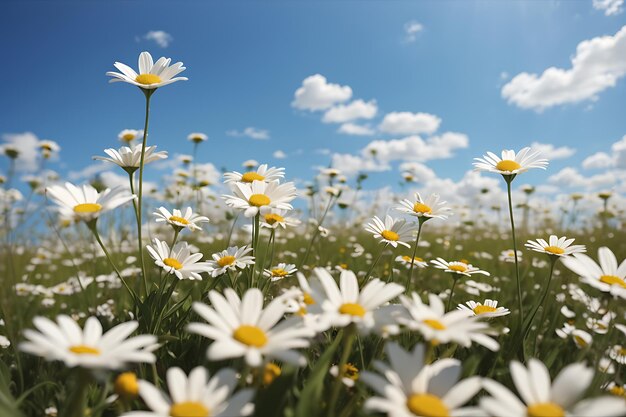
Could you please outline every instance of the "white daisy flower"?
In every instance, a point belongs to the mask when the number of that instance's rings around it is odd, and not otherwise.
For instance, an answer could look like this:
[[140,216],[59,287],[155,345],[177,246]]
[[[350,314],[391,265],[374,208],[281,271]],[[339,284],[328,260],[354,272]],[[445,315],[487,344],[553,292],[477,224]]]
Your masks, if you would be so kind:
[[371,223],[366,224],[365,230],[373,234],[374,238],[380,239],[380,243],[384,243],[389,244],[395,248],[400,244],[410,249],[410,244],[406,243],[405,240],[411,240],[414,228],[412,224],[407,224],[404,219],[393,219],[391,216],[387,215],[384,222],[376,216],[374,216]]
[[479,302],[471,301],[466,302],[466,304],[459,304],[457,309],[462,310],[470,311],[472,314],[481,318],[488,318],[499,317],[504,316],[510,314],[510,310],[506,308],[502,307],[498,307],[498,301],[489,299],[486,299],[483,305]]
[[234,208],[244,210],[244,217],[253,217],[258,214],[265,215],[275,209],[291,210],[294,208],[288,203],[297,197],[295,186],[291,182],[282,184],[275,181],[269,183],[255,180],[251,183],[237,182],[233,183],[232,191],[235,195],[222,195],[227,205]]
[[[93,160],[100,160],[110,162],[115,164],[127,171],[132,172],[139,168],[140,164],[142,148],[142,144],[138,144],[132,147],[122,147],[118,150],[111,148],[103,150],[110,157],[94,156]],[[144,165],[162,159],[166,159],[168,155],[166,151],[155,152],[157,146],[149,146],[145,148],[144,157]]]
[[294,264],[279,263],[276,267],[264,270],[263,275],[268,278],[271,278],[271,281],[278,281],[282,279],[290,276],[298,270]]
[[626,403],[623,399],[607,396],[579,401],[592,382],[594,371],[581,363],[567,365],[552,382],[549,371],[543,363],[536,359],[529,359],[528,368],[516,361],[511,362],[510,366],[511,376],[516,389],[520,396],[521,400],[506,387],[495,381],[488,379],[483,380],[483,388],[493,397],[484,397],[480,399],[480,407],[491,416],[530,417],[563,416],[622,416],[626,411]]
[[153,238],[153,245],[147,245],[146,247],[151,257],[155,260],[155,264],[160,267],[168,274],[175,274],[178,279],[202,280],[202,278],[200,274],[204,272],[211,272],[212,268],[209,262],[197,262],[203,257],[202,253],[196,253],[192,254],[190,247],[187,242],[179,242],[173,247],[171,251],[167,243],[156,238]]
[[[514,263],[515,261],[515,256],[516,252],[512,249],[507,249],[509,250],[505,250],[500,253],[499,260],[502,262]],[[517,255],[518,261],[521,261],[523,255],[522,251],[518,250]]]
[[[395,261],[409,268],[411,267],[412,260],[411,256],[405,255],[401,256],[396,256]],[[413,260],[414,265],[419,268],[426,268],[429,264],[421,258],[416,256]]]
[[177,209],[173,209],[171,212],[164,207],[160,207],[157,212],[152,213],[156,216],[156,222],[165,222],[173,227],[181,230],[184,228],[188,229],[192,231],[202,229],[198,224],[210,222],[208,218],[194,213],[190,206],[186,208],[184,216],[181,210]]
[[128,143],[130,143],[135,140],[143,136],[143,131],[141,130],[129,129],[123,129],[118,135],[118,139],[123,142]]
[[569,269],[580,276],[581,281],[594,287],[603,292],[607,292],[613,295],[626,299],[626,259],[618,266],[616,257],[610,249],[606,247],[601,247],[598,251],[599,265],[585,254],[577,253],[569,257],[563,259],[563,264]]
[[59,207],[60,215],[65,218],[71,218],[77,221],[80,220],[87,222],[97,219],[100,215],[136,198],[136,196],[130,193],[123,187],[118,187],[114,189],[109,189],[99,192],[90,185],[86,184],[79,188],[68,182],[64,186],[54,185],[46,188],[46,192],[50,197]]
[[197,144],[208,140],[208,136],[206,134],[197,132],[192,132],[194,133],[189,134],[187,138],[190,141]]
[[[341,379],[343,384],[349,387],[354,387],[355,383],[359,378],[359,370],[354,364],[350,363],[346,363],[343,367],[342,375]],[[329,369],[329,373],[335,378],[337,378],[339,371],[339,365],[334,365]]]
[[411,299],[401,294],[400,299],[408,314],[397,316],[397,321],[411,330],[417,330],[423,335],[424,339],[436,344],[443,343],[456,343],[465,347],[470,347],[473,342],[477,343],[493,351],[499,350],[499,343],[487,335],[494,333],[487,323],[478,319],[471,311],[457,310],[446,313],[442,300],[436,294],[429,294],[429,305],[424,304],[417,292],[412,292]]
[[33,324],[39,331],[28,329],[24,331],[24,337],[28,340],[20,344],[20,349],[31,354],[42,357],[50,361],[57,360],[62,361],[69,367],[75,367],[117,369],[122,367],[127,363],[141,362],[154,363],[156,359],[152,352],[157,341],[156,337],[152,335],[141,335],[130,338],[127,337],[137,329],[138,323],[134,321],[122,323],[103,334],[103,328],[96,317],[88,317],[83,330],[71,317],[64,315],[58,315],[55,323],[48,318],[38,317],[33,318]]
[[626,346],[618,345],[614,345],[608,350],[608,354],[610,358],[619,363],[623,365],[626,365]]
[[212,268],[210,272],[212,277],[216,277],[225,273],[229,270],[244,269],[251,265],[254,265],[255,261],[255,257],[247,254],[252,252],[252,248],[245,246],[241,247],[241,248],[233,246],[223,251],[212,255],[213,260],[209,260],[210,267]]
[[166,376],[169,393],[169,398],[152,384],[144,380],[138,380],[139,394],[151,411],[134,411],[123,413],[122,417],[237,417],[251,415],[254,410],[254,405],[251,401],[254,394],[253,389],[243,389],[234,394],[238,381],[236,372],[229,368],[220,369],[211,379],[207,370],[200,366],[191,370],[188,376],[178,367],[169,368]]
[[260,217],[261,222],[260,225],[265,228],[276,229],[279,227],[285,229],[288,227],[295,227],[301,224],[300,220],[294,217],[286,216],[287,210],[274,209]]
[[468,263],[460,261],[455,261],[449,262],[439,257],[435,260],[430,261],[436,268],[444,270],[446,272],[458,274],[466,276],[470,276],[474,274],[480,274],[490,276],[490,273],[479,269]]
[[376,360],[374,366],[378,373],[364,371],[361,375],[361,380],[371,388],[378,396],[367,399],[364,405],[365,409],[385,414],[390,417],[418,417],[478,416],[481,410],[475,407],[463,407],[481,388],[481,377],[473,377],[458,381],[462,371],[461,361],[454,359],[441,359],[429,364],[425,364],[425,347],[420,344],[416,345],[412,352],[407,352],[396,343],[388,342],[385,347],[389,364]]
[[224,183],[231,184],[236,182],[251,183],[254,181],[271,182],[281,181],[284,177],[285,168],[278,168],[274,167],[268,168],[268,164],[262,164],[255,170],[242,173],[236,171],[227,173],[224,174]]
[[306,365],[306,358],[292,349],[308,347],[314,331],[304,326],[300,318],[294,317],[281,321],[285,313],[285,305],[280,296],[275,298],[263,309],[263,295],[258,288],[248,289],[241,300],[232,288],[226,288],[223,296],[216,291],[210,291],[209,296],[212,306],[197,302],[193,304],[194,311],[209,323],[190,323],[187,327],[188,331],[214,340],[207,352],[208,359],[214,361],[245,356],[246,363],[253,367],[261,366],[264,359],[269,358],[300,366]]
[[400,206],[396,207],[396,210],[424,220],[431,218],[438,218],[444,220],[450,215],[450,208],[446,206],[446,201],[440,201],[440,198],[438,194],[431,194],[428,198],[424,199],[416,191],[414,201],[405,199],[400,202]]
[[136,86],[146,90],[156,89],[174,82],[184,80],[189,80],[185,77],[177,77],[175,76],[186,69],[180,61],[170,66],[171,58],[160,57],[154,64],[151,54],[145,51],[140,54],[138,62],[139,73],[135,72],[131,67],[116,61],[114,65],[121,73],[110,71],[105,75],[113,77],[109,82],[125,82]]
[[516,175],[527,171],[532,168],[546,169],[549,160],[539,158],[540,151],[532,151],[530,147],[525,147],[516,154],[514,150],[503,150],[501,154],[502,159],[493,153],[489,152],[481,158],[474,158],[474,166],[476,170],[497,173],[507,176]]
[[610,381],[605,387],[604,385],[604,389],[613,395],[619,397],[626,398],[626,384],[621,385],[616,383],[615,381]]
[[568,239],[564,237],[559,238],[555,235],[551,235],[547,243],[544,239],[528,240],[525,246],[529,249],[540,253],[544,253],[550,256],[565,257],[569,256],[575,253],[581,253],[586,251],[585,245],[572,245],[575,239],[574,238]]
[[382,320],[384,316],[388,314],[384,305],[404,291],[404,287],[395,283],[386,283],[378,279],[370,280],[360,291],[356,275],[351,271],[341,271],[339,287],[327,270],[323,268],[315,268],[314,272],[320,285],[310,288],[315,292],[311,295],[321,310],[322,321],[336,327],[345,327],[354,322],[361,333],[367,333],[375,327],[377,320]]

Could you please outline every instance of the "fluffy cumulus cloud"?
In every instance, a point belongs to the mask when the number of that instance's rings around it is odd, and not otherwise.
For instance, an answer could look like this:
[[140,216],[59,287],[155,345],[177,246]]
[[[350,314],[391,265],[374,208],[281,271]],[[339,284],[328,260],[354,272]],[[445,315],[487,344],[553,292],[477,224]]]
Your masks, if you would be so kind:
[[154,31],[150,31],[144,34],[142,38],[146,40],[155,42],[159,47],[164,48],[168,47],[173,40],[173,36],[164,31],[160,30],[156,30]]
[[593,0],[593,6],[595,9],[603,11],[606,16],[610,16],[619,14],[623,11],[622,6],[625,0]]
[[374,135],[376,131],[369,125],[363,125],[352,123],[343,123],[337,131],[343,134],[361,136],[369,136]]
[[333,154],[332,159],[332,166],[335,168],[340,169],[343,174],[350,176],[360,172],[377,172],[386,171],[391,169],[390,165],[374,159],[351,154]]
[[619,170],[626,170],[626,134],[620,140],[612,144],[610,154],[605,152],[598,152],[586,158],[582,164],[583,168],[588,169],[600,169],[615,168]]
[[30,132],[23,132],[25,133],[5,134],[2,136],[4,143],[1,147],[9,147],[18,151],[19,153],[16,163],[16,170],[23,172],[31,172],[36,170],[38,166],[38,160],[40,153],[39,145],[40,141],[34,133]]
[[623,26],[614,36],[601,36],[579,43],[575,54],[571,60],[571,68],[566,69],[553,67],[548,68],[541,74],[523,72],[517,75],[502,87],[501,96],[510,103],[525,109],[532,109],[540,111],[554,106],[590,100],[596,100],[599,93],[608,88],[615,86],[618,80],[626,74],[626,26]]
[[583,160],[582,165],[584,169],[603,169],[607,168],[612,167],[614,163],[614,159],[605,152],[598,152],[588,157]]
[[287,154],[284,151],[280,150],[275,150],[277,151],[273,152],[273,157],[276,159],[283,159],[287,158]]
[[257,127],[247,127],[241,131],[235,130],[230,130],[225,133],[229,136],[240,137],[247,137],[258,140],[266,140],[270,138],[270,135],[268,130],[256,128]]
[[404,25],[405,39],[406,42],[415,42],[419,33],[423,31],[424,27],[421,23],[413,20],[408,22]]
[[550,160],[563,159],[571,157],[576,151],[575,149],[567,146],[557,147],[551,144],[547,144],[536,142],[531,143],[531,148],[540,152],[542,157]]
[[420,183],[424,183],[429,181],[437,177],[435,173],[432,169],[421,163],[417,162],[406,162],[399,165],[399,170],[403,172],[408,172],[412,174],[416,182]]
[[430,160],[448,158],[452,156],[455,150],[468,147],[469,141],[468,137],[464,134],[452,132],[446,132],[442,134],[424,139],[416,135],[406,137],[401,139],[387,140],[377,140],[370,142],[362,152],[362,156],[375,156],[376,159],[387,162],[394,161],[413,161],[424,162]]
[[441,122],[440,118],[434,115],[427,113],[396,112],[392,112],[385,115],[379,126],[379,130],[384,133],[404,135],[419,134],[425,133],[429,134],[434,132],[438,129]]
[[348,101],[352,96],[352,89],[348,86],[343,86],[338,84],[328,83],[326,77],[320,74],[315,74],[304,79],[300,88],[296,90],[292,104],[293,107],[304,110],[315,111],[324,110],[329,108],[336,104]]
[[333,107],[326,111],[322,119],[323,123],[344,123],[359,119],[371,119],[376,116],[378,108],[375,100],[373,100],[366,102],[360,99],[352,101],[348,104],[340,104]]

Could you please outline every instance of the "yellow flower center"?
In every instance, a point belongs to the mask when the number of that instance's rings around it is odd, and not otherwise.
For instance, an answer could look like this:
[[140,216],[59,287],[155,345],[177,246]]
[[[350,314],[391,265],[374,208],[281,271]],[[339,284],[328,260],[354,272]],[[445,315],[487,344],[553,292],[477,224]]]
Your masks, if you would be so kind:
[[99,212],[102,208],[103,207],[99,204],[95,203],[85,203],[81,204],[75,205],[73,209],[75,213],[94,213]]
[[357,380],[359,375],[359,371],[357,367],[350,363],[348,363],[343,366],[342,376],[352,380],[355,381]]
[[265,180],[265,177],[261,175],[256,172],[247,172],[242,175],[241,182],[251,183],[256,180],[257,181],[261,181]]
[[623,387],[616,385],[611,388],[610,388],[609,392],[614,395],[619,396],[626,396],[626,391]]
[[249,346],[258,347],[263,347],[267,342],[267,337],[263,330],[255,326],[247,325],[242,325],[238,328],[237,328],[233,334],[233,338],[241,343]]
[[617,351],[618,353],[618,355],[622,356],[626,356],[626,348],[623,347],[621,348]]
[[416,213],[420,213],[423,214],[428,213],[432,213],[432,209],[428,205],[418,202],[416,202],[413,207],[413,211]]
[[[402,259],[407,262],[411,262],[412,258],[410,256],[406,255],[402,256]],[[424,262],[422,258],[418,257],[415,257],[414,260],[414,262]]]
[[264,194],[252,194],[249,199],[249,203],[253,206],[259,207],[269,205],[271,202],[270,198]]
[[477,305],[473,310],[476,315],[495,312],[497,311],[497,309],[493,307],[485,305]]
[[575,337],[574,335],[574,339],[577,345],[581,347],[585,347],[588,345],[587,341],[586,341],[580,336],[576,335]]
[[279,215],[274,213],[269,213],[271,214],[267,214],[263,217],[265,218],[265,222],[271,225],[272,225],[278,222],[284,222],[284,218],[283,217]]
[[315,302],[311,295],[308,293],[304,293],[303,298],[303,302],[308,305],[316,304],[315,303]]
[[132,372],[124,372],[117,377],[114,384],[114,389],[117,394],[123,397],[130,398],[138,396],[139,388],[136,375]]
[[407,407],[414,415],[425,417],[446,417],[450,416],[448,408],[439,397],[431,394],[412,394],[407,400]]
[[423,320],[424,324],[425,324],[433,329],[438,330],[445,330],[446,328],[446,326],[439,321],[435,319],[425,319],[427,320]]
[[548,246],[544,248],[544,252],[545,251],[549,253],[559,255],[564,253],[564,249],[561,248],[556,246]]
[[496,166],[496,169],[500,171],[513,171],[521,168],[521,165],[515,161],[511,160],[503,160],[499,162],[498,162]]
[[135,139],[135,134],[131,133],[127,133],[123,135],[122,138],[124,141],[129,142]]
[[189,223],[190,222],[186,219],[182,217],[176,216],[171,216],[170,218],[169,216],[169,221],[174,222],[180,223],[181,224],[188,225]]
[[277,377],[281,375],[281,371],[282,372],[280,367],[274,363],[270,362],[271,363],[267,363],[264,369],[263,378],[263,384],[266,385],[270,385]]
[[612,285],[617,285],[623,287],[621,288],[626,288],[626,282],[622,278],[612,275],[603,275],[600,277],[600,281],[607,284]]
[[389,241],[397,241],[399,240],[399,236],[396,232],[388,230],[385,230],[381,232],[381,236],[385,239]]
[[177,270],[181,269],[183,266],[177,259],[171,258],[166,258],[162,260],[164,264]]
[[210,413],[209,409],[201,403],[197,402],[182,402],[180,403],[176,403],[172,405],[169,411],[169,415],[172,417],[209,417]]
[[286,269],[278,268],[276,268],[271,270],[271,273],[273,277],[284,277],[288,275],[288,271],[284,270]]
[[217,264],[221,267],[223,268],[223,267],[231,265],[235,262],[236,258],[233,256],[227,255],[217,260]]
[[354,316],[362,317],[365,315],[366,311],[360,304],[356,303],[345,303],[341,305],[339,309],[339,313]]
[[562,407],[554,403],[549,402],[547,403],[538,403],[531,405],[527,408],[527,417],[565,417],[565,412]]
[[159,76],[152,74],[140,74],[136,77],[135,81],[141,84],[146,85],[156,84],[161,82],[161,78]]
[[462,265],[454,264],[456,265],[449,265],[448,268],[449,269],[456,272],[463,272],[467,271],[468,268],[466,266]]
[[96,348],[84,345],[74,345],[69,348],[69,350],[73,353],[81,355],[85,354],[90,355],[100,355],[100,350]]

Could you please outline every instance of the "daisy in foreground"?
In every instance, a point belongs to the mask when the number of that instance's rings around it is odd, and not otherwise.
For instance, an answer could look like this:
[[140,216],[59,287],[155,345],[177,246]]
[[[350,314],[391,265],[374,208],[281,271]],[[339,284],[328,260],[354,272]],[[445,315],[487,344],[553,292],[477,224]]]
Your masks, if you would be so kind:
[[591,258],[585,254],[577,253],[570,257],[563,259],[563,264],[569,269],[580,276],[581,281],[594,287],[601,291],[626,299],[626,259],[618,266],[617,260],[613,252],[608,247],[601,247],[598,251],[599,265]]
[[486,299],[483,305],[479,302],[471,301],[466,302],[466,304],[459,304],[457,309],[461,310],[470,311],[472,314],[481,318],[488,318],[499,317],[504,316],[510,314],[510,310],[506,308],[502,307],[498,307],[498,301],[489,299]]
[[436,268],[444,270],[445,272],[463,275],[468,277],[474,274],[480,274],[490,276],[490,273],[479,269],[468,263],[460,261],[455,261],[449,262],[440,257],[435,260],[430,261]]
[[234,195],[224,195],[225,202],[228,206],[239,209],[244,210],[244,217],[253,217],[260,213],[262,215],[269,213],[273,209],[293,210],[293,206],[289,202],[295,199],[297,195],[294,184],[290,182],[288,183],[280,184],[276,181],[268,183],[255,180],[251,183],[235,182],[232,188]]
[[396,210],[419,218],[424,221],[433,218],[438,218],[444,220],[447,218],[450,213],[450,208],[446,206],[446,201],[440,201],[440,198],[438,194],[433,194],[424,200],[419,193],[415,193],[414,201],[405,199],[400,202],[400,206],[396,207]]
[[540,361],[536,359],[530,359],[527,368],[517,361],[511,362],[510,369],[513,382],[521,400],[507,388],[495,381],[487,379],[483,381],[483,388],[493,397],[483,397],[480,401],[480,407],[491,416],[498,417],[502,416],[519,417],[599,416],[623,416],[626,411],[626,402],[620,398],[606,396],[580,401],[592,382],[594,371],[581,363],[570,364],[563,369],[552,383],[547,367]]
[[254,410],[254,405],[251,401],[254,394],[253,389],[243,389],[233,395],[235,389],[238,382],[236,372],[228,368],[221,369],[210,379],[207,370],[202,367],[193,368],[188,376],[179,368],[175,367],[167,370],[167,383],[171,400],[152,384],[143,380],[138,381],[139,394],[151,411],[134,411],[123,414],[124,417],[235,417],[251,415]]
[[493,153],[489,152],[481,158],[474,158],[476,162],[473,164],[477,170],[501,174],[506,176],[510,176],[525,172],[532,168],[546,169],[549,160],[539,158],[540,151],[532,151],[530,147],[525,147],[517,153],[512,150],[503,150],[501,154],[502,159]]
[[244,246],[240,248],[234,246],[212,255],[213,260],[208,261],[211,268],[210,272],[212,277],[217,277],[229,271],[234,271],[238,269],[244,269],[251,265],[254,265],[255,261],[254,256],[248,255],[253,249],[247,246]]
[[50,361],[57,360],[62,361],[69,367],[79,366],[89,368],[119,369],[127,363],[143,362],[148,363],[154,363],[156,359],[152,352],[158,339],[152,335],[141,335],[130,338],[127,337],[137,329],[138,323],[134,321],[126,322],[118,325],[103,334],[102,326],[96,317],[88,317],[83,330],[71,317],[64,315],[59,315],[55,322],[47,318],[37,316],[33,320],[33,324],[39,331],[28,329],[24,331],[24,337],[28,340],[20,344],[20,349],[24,351],[44,358]]
[[[93,159],[113,163],[119,166],[129,173],[136,171],[140,165],[141,154],[143,148],[141,144],[139,144],[132,147],[123,146],[118,150],[111,148],[103,150],[110,157],[94,156]],[[144,164],[146,164],[163,159],[166,159],[168,155],[166,151],[162,151],[156,152],[156,146],[149,146],[145,148]]]
[[71,218],[77,221],[80,220],[87,222],[97,219],[100,215],[136,198],[135,195],[131,194],[122,187],[118,187],[114,189],[106,189],[99,193],[93,186],[86,184],[79,188],[68,182],[63,186],[56,185],[46,188],[46,192],[50,197],[59,207],[60,215],[64,218]]
[[160,57],[154,64],[151,54],[145,51],[140,54],[138,62],[139,73],[135,72],[131,67],[117,61],[114,65],[121,73],[110,71],[105,75],[113,77],[109,82],[125,82],[134,85],[143,89],[152,90],[179,81],[188,79],[185,77],[175,77],[180,73],[186,69],[180,61],[170,66],[171,58]]
[[184,215],[180,209],[173,209],[171,212],[164,207],[160,207],[157,212],[152,213],[156,216],[156,222],[165,222],[174,228],[179,230],[179,231],[186,228],[192,231],[202,229],[198,224],[210,222],[208,218],[194,213],[190,206],[186,208]]
[[197,262],[204,256],[200,253],[192,254],[189,245],[185,242],[179,242],[173,247],[171,251],[167,243],[154,237],[153,245],[147,245],[146,247],[151,256],[155,260],[155,264],[163,269],[167,274],[175,274],[178,279],[202,280],[202,278],[200,274],[204,272],[210,272],[212,268],[208,262]]
[[551,256],[560,257],[566,257],[574,254],[575,253],[581,253],[586,251],[585,245],[572,245],[575,239],[574,238],[568,239],[564,237],[559,238],[555,235],[551,235],[546,243],[545,239],[530,240],[529,239],[525,245],[528,249]]
[[396,248],[399,244],[409,248],[410,244],[404,242],[412,238],[413,226],[409,224],[403,219],[394,220],[391,216],[387,215],[384,222],[376,216],[374,216],[371,223],[369,223],[365,226],[365,230],[373,234],[374,238],[380,239],[380,243],[386,243]]
[[272,182],[279,181],[284,178],[284,168],[278,168],[274,167],[268,168],[268,164],[262,164],[254,171],[249,171],[242,174],[236,171],[225,173],[224,176],[226,185],[238,182],[249,183],[255,181]]
[[425,364],[425,347],[420,344],[416,345],[412,352],[405,351],[397,343],[389,342],[385,347],[390,364],[376,361],[374,366],[379,373],[364,371],[359,378],[379,395],[368,399],[364,406],[366,410],[380,412],[392,417],[412,417],[417,416],[430,417],[473,416],[482,415],[481,410],[475,407],[463,407],[481,388],[481,377],[472,377],[459,381],[462,369],[460,361],[455,359],[440,359],[429,365]]
[[232,288],[226,288],[223,295],[216,291],[210,291],[209,296],[211,306],[198,302],[193,303],[193,310],[209,323],[190,323],[187,327],[188,331],[214,340],[207,352],[208,359],[214,361],[239,357],[244,357],[248,365],[254,367],[262,366],[264,359],[268,358],[286,362],[298,366],[306,365],[306,358],[292,349],[309,347],[310,338],[314,336],[314,331],[304,326],[302,321],[298,316],[281,321],[285,312],[285,301],[280,297],[276,297],[263,309],[263,294],[259,289],[253,288],[246,291],[241,300]]

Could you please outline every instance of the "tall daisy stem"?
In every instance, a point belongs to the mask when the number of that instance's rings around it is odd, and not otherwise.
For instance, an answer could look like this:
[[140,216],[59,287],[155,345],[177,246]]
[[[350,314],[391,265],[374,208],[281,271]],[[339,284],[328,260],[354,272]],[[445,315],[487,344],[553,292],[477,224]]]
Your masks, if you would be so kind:
[[[333,203],[333,199],[332,195],[329,199],[328,203],[322,216],[320,219],[312,237],[308,244],[306,252],[298,268],[299,270],[307,261],[314,242],[320,232],[320,228],[322,225]],[[314,203],[311,204],[314,206]]]
[[[549,291],[553,274],[554,267],[558,258],[555,256],[550,256],[550,267],[549,276],[542,295],[538,303],[533,309],[531,314],[527,319],[527,324],[523,327],[522,339],[521,343],[523,344],[532,326],[533,321],[536,314],[540,306],[544,305],[546,297]],[[546,307],[544,306],[544,310]]]
[[343,336],[343,350],[338,367],[338,372],[333,387],[328,405],[328,415],[332,417],[336,416],[336,405],[343,382],[342,381],[345,365],[347,364],[356,336],[356,327],[354,323],[351,323],[345,330]]
[[414,268],[414,263],[417,250],[420,236],[422,228],[422,225],[425,220],[424,219],[423,221],[421,216],[418,221],[418,231],[414,246],[413,254],[411,260],[410,271],[408,279],[406,284],[406,288],[407,292],[410,288],[411,283],[412,285],[412,280]]
[[453,286],[452,284],[450,295],[447,304],[446,311],[448,311],[449,313],[452,303],[452,301],[454,293],[455,287],[459,279],[455,277],[453,279]]
[[369,269],[363,280],[364,284],[365,283],[372,273],[374,269],[379,261],[384,251],[387,247],[390,244],[386,243],[381,249],[377,257],[374,262]]
[[511,184],[515,176],[504,176],[505,180],[507,184],[508,204],[509,208],[510,222],[512,233],[513,246],[515,265],[518,301],[519,317],[520,332],[522,329],[524,320],[524,316],[522,304],[522,295],[520,278],[519,271],[519,264],[517,248],[512,202],[511,191]]

